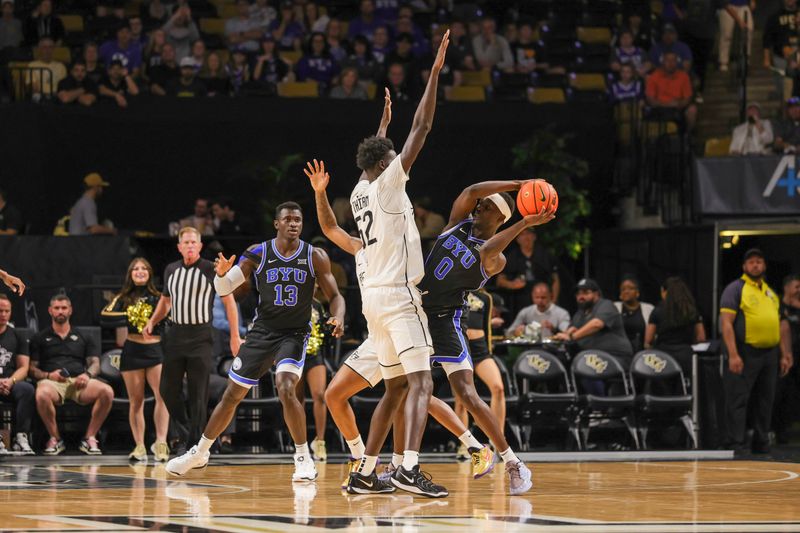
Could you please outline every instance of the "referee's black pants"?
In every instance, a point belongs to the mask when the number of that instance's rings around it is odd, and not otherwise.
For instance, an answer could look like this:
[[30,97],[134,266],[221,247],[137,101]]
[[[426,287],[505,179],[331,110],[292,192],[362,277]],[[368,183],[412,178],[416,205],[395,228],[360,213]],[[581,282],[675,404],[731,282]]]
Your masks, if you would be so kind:
[[[164,354],[160,387],[160,391],[170,416],[170,422],[175,433],[183,444],[192,445],[199,440],[207,421],[207,409],[209,389],[209,376],[212,366],[212,333],[210,325],[174,325],[165,333]],[[187,390],[188,400],[184,402],[182,394],[184,374],[187,380]]]
[[757,348],[743,343],[737,347],[744,364],[742,373],[738,375],[731,373],[727,364],[725,366],[725,380],[727,403],[727,416],[728,444],[735,448],[742,448],[744,444],[749,411],[751,425],[754,432],[752,444],[753,448],[763,448],[769,445],[769,433],[778,372],[779,350],[777,346],[772,348]]

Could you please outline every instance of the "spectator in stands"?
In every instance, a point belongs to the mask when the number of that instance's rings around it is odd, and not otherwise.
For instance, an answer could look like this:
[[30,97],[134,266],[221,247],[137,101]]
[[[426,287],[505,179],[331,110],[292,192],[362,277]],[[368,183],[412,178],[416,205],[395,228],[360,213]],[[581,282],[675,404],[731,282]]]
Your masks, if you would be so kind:
[[[35,404],[34,400],[35,390],[32,384],[26,381],[29,372],[30,356],[28,337],[10,324],[12,312],[12,306],[7,294],[0,293],[0,402],[11,402],[15,409],[15,435],[13,449],[27,455],[33,455],[28,439],[34,414]],[[2,439],[0,439],[0,456],[6,452]]]
[[650,314],[644,338],[644,349],[653,348],[661,350],[673,356],[679,363],[688,376],[691,372],[693,351],[691,345],[706,341],[706,334],[701,315],[696,306],[695,300],[689,288],[680,277],[670,277],[661,286],[661,301]]
[[609,89],[609,92],[612,103],[626,102],[633,100],[642,103],[645,95],[642,81],[636,77],[633,64],[631,63],[623,63],[620,67],[619,74],[619,78],[612,83]]
[[249,8],[249,15],[250,19],[262,32],[266,32],[271,23],[277,18],[277,11],[269,5],[269,0],[256,0]]
[[138,76],[141,68],[142,60],[142,52],[141,45],[137,42],[133,41],[131,37],[131,32],[127,22],[123,22],[118,28],[116,32],[116,40],[106,42],[99,48],[99,56],[101,61],[110,69],[112,62],[118,61],[134,78]]
[[415,198],[413,203],[415,223],[422,239],[435,239],[439,237],[447,223],[445,218],[440,214],[433,211],[433,203],[430,197],[425,197]]
[[496,22],[491,18],[487,17],[481,20],[481,32],[472,39],[472,45],[478,66],[483,69],[496,69],[505,72],[512,72],[514,68],[514,63],[509,44],[507,40],[496,33]]
[[797,17],[798,13],[797,0],[783,0],[782,8],[767,19],[763,34],[763,41],[764,67],[769,68],[774,68],[781,72],[776,78],[777,88],[785,99],[789,91],[785,87],[784,76],[788,75],[791,68],[796,68],[796,57],[800,40],[798,33],[799,27]]
[[196,62],[190,57],[184,57],[180,62],[180,77],[171,79],[167,84],[166,89],[167,95],[174,97],[186,98],[205,97],[207,93],[205,85],[197,79],[196,68]]
[[635,353],[643,349],[644,343],[646,326],[649,322],[649,320],[654,308],[652,304],[639,301],[640,295],[640,287],[638,279],[632,276],[625,276],[620,283],[619,294],[620,301],[615,302],[615,306],[622,317],[624,329],[627,336]]
[[149,77],[149,70],[162,63],[162,51],[164,46],[167,42],[166,34],[164,30],[159,28],[152,31],[143,51],[143,63],[146,75]]
[[800,359],[800,274],[790,274],[783,279],[783,295],[780,309],[782,338],[790,341],[793,363],[791,371],[785,376],[781,377],[778,382],[773,419],[773,429],[776,435],[776,442],[780,444],[787,444],[789,440],[788,434],[792,424],[797,418],[796,408],[800,391],[800,367],[797,363]]
[[291,67],[286,61],[282,59],[276,47],[276,43],[272,35],[266,34],[261,41],[261,54],[257,58],[253,74],[253,80],[259,83],[267,86],[270,90],[270,94],[276,94],[276,88],[277,84],[292,79],[294,75],[291,71]]
[[786,108],[787,119],[781,122],[775,132],[774,149],[779,153],[797,153],[800,145],[800,97],[792,97],[787,101]]
[[297,51],[301,50],[303,39],[305,32],[303,25],[297,18],[291,1],[284,1],[281,6],[280,18],[273,21],[270,26],[268,31],[271,32],[277,43],[280,50],[285,51],[293,50]]
[[92,42],[87,42],[83,48],[83,59],[86,65],[87,77],[89,79],[98,86],[106,74],[106,70],[103,64],[99,60],[99,52],[97,44]]
[[143,48],[145,47],[148,41],[147,35],[144,32],[143,23],[141,17],[135,15],[129,18],[128,20],[131,31],[131,39],[139,44]]
[[150,68],[148,75],[150,82],[150,92],[155,95],[162,96],[166,95],[166,89],[170,82],[180,76],[180,71],[178,65],[174,46],[169,43],[165,43],[161,51],[161,60],[159,64]]
[[518,39],[518,28],[515,22],[509,22],[504,25],[503,30],[503,36],[510,44],[516,42]]
[[585,278],[579,281],[576,287],[576,299],[578,306],[578,310],[573,317],[569,328],[565,331],[554,335],[555,339],[564,341],[575,342],[580,350],[596,349],[604,351],[617,358],[625,369],[629,368],[633,353],[631,345],[625,333],[622,317],[610,300],[602,298],[599,286],[594,280]]
[[387,57],[386,61],[388,64],[397,63],[403,65],[406,72],[406,75],[409,80],[415,80],[419,79],[419,65],[416,58],[412,52],[413,39],[410,33],[401,33],[396,40],[396,48]]
[[691,70],[693,56],[690,48],[684,43],[678,40],[677,32],[675,27],[671,22],[663,25],[661,40],[650,49],[650,63],[655,67],[659,67],[663,66],[665,56],[669,53],[673,53],[676,57],[678,67],[688,74]]
[[225,96],[229,96],[231,91],[230,80],[219,55],[217,52],[211,52],[208,56],[205,64],[200,70],[198,75],[199,79],[207,88],[207,95],[210,97]]
[[167,19],[169,12],[167,8],[162,0],[151,0],[148,2],[140,5],[140,14],[145,24],[146,28],[152,28],[161,26]]
[[530,297],[532,288],[535,283],[541,281],[547,283],[552,287],[553,301],[557,301],[560,293],[560,279],[556,262],[549,252],[542,245],[536,246],[537,234],[531,226],[516,237],[516,246],[507,253],[507,263],[505,269],[498,275],[497,286],[510,292],[507,302],[514,314],[532,303]]
[[167,461],[169,457],[169,448],[167,444],[167,434],[169,422],[169,414],[159,391],[163,358],[160,333],[145,338],[141,332],[158,304],[160,293],[155,287],[154,272],[149,262],[141,256],[130,261],[121,289],[103,309],[100,316],[101,326],[115,329],[116,345],[122,349],[119,362],[119,368],[129,400],[129,424],[136,448],[127,457],[137,461],[147,461],[147,451],[145,445],[145,417],[144,412],[145,384],[149,385],[154,397],[154,417],[156,438],[150,449],[153,453],[156,461]]
[[461,61],[461,67],[465,70],[477,70],[477,64],[471,38],[467,34],[466,26],[462,20],[455,20],[451,23],[450,30],[450,43],[447,56],[456,50]]
[[319,32],[324,34],[331,19],[327,14],[321,14],[319,6],[315,1],[308,1],[303,7],[303,19],[302,23],[307,33],[312,33]]
[[97,201],[102,195],[105,187],[110,185],[97,173],[94,172],[87,175],[83,180],[85,190],[82,196],[72,207],[70,211],[69,230],[69,235],[90,235],[117,234],[114,228],[103,225],[98,222],[97,211]]
[[754,430],[751,447],[752,453],[769,453],[769,434],[777,377],[786,375],[793,363],[787,335],[789,330],[780,328],[779,298],[765,281],[766,263],[763,252],[758,249],[750,249],[744,255],[742,267],[744,274],[725,288],[720,299],[720,322],[725,351],[729,359],[724,378],[727,395],[727,414],[728,446],[741,450],[745,444],[746,428],[748,424]]
[[336,19],[331,19],[326,28],[326,39],[331,55],[337,62],[341,63],[348,57],[347,43],[342,31],[342,24],[340,20]]
[[12,236],[22,233],[24,229],[24,222],[21,213],[15,206],[8,203],[7,198],[7,193],[2,189],[0,189],[0,235]]
[[387,66],[386,59],[393,49],[393,46],[391,42],[388,27],[381,25],[375,28],[373,35],[372,50],[373,57],[380,65]]
[[342,62],[342,68],[352,67],[357,69],[359,75],[359,79],[363,81],[376,83],[381,79],[382,75],[381,67],[372,54],[371,45],[365,36],[356,36],[353,42],[353,52],[347,59]]
[[93,405],[89,425],[78,449],[88,455],[102,455],[96,436],[111,409],[114,395],[111,387],[96,378],[100,370],[100,347],[94,338],[71,328],[70,319],[73,310],[70,299],[65,294],[57,294],[51,298],[48,310],[51,317],[51,326],[38,332],[30,341],[31,365],[29,375],[38,382],[35,395],[37,410],[50,436],[44,451],[44,455],[58,455],[66,449],[56,422],[56,407],[70,400],[81,405]]
[[760,105],[756,102],[749,102],[746,113],[747,117],[746,121],[734,128],[732,135],[732,139],[729,151],[731,155],[765,155],[771,152],[773,140],[773,133],[770,121],[767,119],[762,119],[760,115],[761,111]]
[[315,32],[310,37],[304,54],[295,66],[295,73],[298,81],[302,81],[313,80],[318,82],[321,90],[324,93],[338,75],[340,70],[339,66],[332,57],[327,47],[327,42],[323,33],[319,32]]
[[214,234],[220,236],[247,235],[245,229],[235,211],[229,198],[221,197],[211,201],[211,210],[213,217]]
[[196,229],[201,235],[209,236],[214,234],[213,229],[213,221],[209,207],[209,200],[201,197],[196,199],[194,207],[194,211],[193,215],[184,218],[179,221],[179,228],[192,227]]
[[[209,408],[212,409],[220,401],[227,387],[227,372],[221,372],[224,361],[234,359],[230,349],[230,324],[228,320],[225,307],[220,297],[215,294],[212,312],[212,326],[217,337],[215,341],[216,352],[214,356],[214,360],[209,377]],[[232,438],[236,431],[236,417],[234,416],[229,424],[223,431],[219,438],[219,451],[224,454],[233,453]],[[245,338],[247,331],[247,324],[243,317],[240,305],[236,303],[236,309],[239,319],[239,334],[241,338]]]
[[391,99],[396,102],[407,102],[412,100],[413,96],[409,85],[405,75],[405,71],[402,65],[398,64],[391,64],[387,70],[386,82],[386,86],[389,90],[391,95]]
[[548,338],[559,332],[567,331],[570,324],[570,317],[567,311],[553,303],[551,287],[547,282],[540,281],[533,284],[531,291],[531,297],[533,304],[520,310],[512,323],[505,331],[506,337],[516,337],[523,334],[527,325],[536,322],[541,326],[541,338]]
[[634,45],[634,37],[632,32],[629,28],[625,28],[619,32],[616,46],[612,50],[610,60],[610,67],[612,71],[619,73],[623,64],[630,64],[639,76],[644,77],[652,66],[649,62],[646,52],[640,48]]
[[674,52],[665,52],[663,56],[663,65],[648,76],[646,83],[646,99],[653,117],[676,121],[685,124],[688,130],[692,129],[696,120],[697,110],[696,106],[692,103],[692,90],[689,76],[685,71],[678,68],[678,58]]
[[353,67],[347,67],[342,72],[340,78],[340,83],[332,89],[329,96],[334,99],[341,99],[364,100],[368,100],[368,95],[365,89],[359,82],[357,69]]
[[39,41],[38,50],[39,59],[33,61],[28,64],[29,68],[34,69],[31,73],[30,85],[33,95],[46,98],[53,96],[58,85],[67,75],[66,67],[60,62],[54,59],[55,44],[52,38],[48,37],[44,37]]
[[97,2],[96,11],[97,18],[109,18],[113,17],[119,19],[125,18],[124,0],[101,0]]
[[[633,44],[645,51],[649,50],[653,44],[653,41],[650,29],[645,22],[645,15],[642,8],[631,2],[632,8],[625,18],[625,26],[630,30],[633,35]],[[617,45],[617,42],[612,42],[612,45]],[[649,19],[649,14],[647,18]]]
[[409,16],[409,10],[413,15],[413,11],[410,6],[406,5],[401,6],[400,0],[378,0],[375,4],[375,16],[381,20],[391,24],[404,16],[404,15]]
[[514,67],[515,72],[526,74],[532,73],[536,70],[547,70],[548,66],[544,49],[534,39],[534,32],[533,25],[529,22],[522,22],[519,27],[517,40],[511,43],[511,48],[515,66]]
[[375,4],[374,0],[361,0],[359,9],[360,13],[358,17],[350,21],[348,29],[348,35],[351,41],[356,37],[360,35],[365,37],[370,41],[374,41],[374,34],[376,29],[384,23],[375,15]]
[[[236,47],[244,50],[249,53],[255,53],[259,47],[258,39],[262,36],[263,30],[260,26],[259,22],[250,17],[250,6],[248,0],[236,0],[237,14],[238,15],[225,21],[225,36],[229,47],[232,48]],[[199,37],[195,37],[192,41],[197,39]]]
[[229,62],[226,66],[226,71],[229,77],[233,93],[238,95],[244,85],[251,80],[250,68],[247,62],[247,53],[241,48],[237,47],[232,50],[230,57]]
[[[201,38],[197,27],[191,16],[191,11],[188,5],[178,7],[162,29],[166,32],[167,41],[174,46],[177,59],[179,61],[185,57],[190,56],[192,52],[192,44],[196,42]],[[226,21],[225,27],[226,37],[228,34],[228,30],[231,20]]]
[[91,80],[86,77],[86,64],[81,60],[76,60],[71,67],[69,76],[59,82],[57,90],[57,96],[60,102],[64,104],[69,104],[76,103],[87,107],[93,105],[97,99],[98,88]]
[[197,39],[192,43],[189,57],[192,59],[195,65],[196,73],[205,65],[207,57],[207,49],[205,43],[201,39]]
[[61,19],[53,14],[53,4],[51,0],[41,0],[25,22],[23,31],[25,39],[25,45],[32,46],[39,42],[44,37],[50,37],[54,43],[59,44],[62,42],[65,32]]
[[21,21],[14,17],[14,4],[13,0],[2,0],[0,22],[0,50],[7,48],[18,48],[22,43],[24,38]]
[[107,76],[102,80],[99,86],[99,92],[100,96],[114,99],[118,106],[123,108],[127,107],[129,98],[139,94],[139,90],[137,85],[132,76],[119,60],[112,60],[108,70]]
[[397,19],[395,27],[395,35],[400,36],[404,34],[407,34],[411,36],[411,52],[417,57],[427,53],[429,47],[429,43],[423,31],[418,26],[413,23],[413,19],[409,16],[404,16]]
[[719,11],[719,26],[720,26],[718,47],[719,51],[719,65],[720,71],[724,72],[728,71],[728,65],[730,57],[730,49],[733,36],[734,28],[738,26],[742,31],[746,31],[747,44],[746,51],[748,57],[750,56],[752,41],[752,35],[754,31],[754,21],[751,6],[755,8],[756,0],[723,0],[723,6]]
[[[463,78],[461,70],[462,66],[462,59],[455,50],[448,49],[448,53],[445,57],[444,64],[440,72],[438,86],[441,98],[454,88],[463,84]],[[427,54],[421,56],[417,64],[421,67],[420,75],[422,86],[426,86],[431,72],[430,68],[433,63],[444,34],[445,29],[442,26],[432,32],[431,47]]]

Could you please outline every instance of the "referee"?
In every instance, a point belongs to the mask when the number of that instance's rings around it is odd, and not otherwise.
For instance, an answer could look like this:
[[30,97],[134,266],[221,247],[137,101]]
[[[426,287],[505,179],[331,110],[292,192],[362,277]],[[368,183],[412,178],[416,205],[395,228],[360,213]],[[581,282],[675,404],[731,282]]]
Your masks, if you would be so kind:
[[[209,377],[212,366],[212,310],[215,293],[213,281],[215,275],[213,263],[199,257],[202,246],[200,232],[193,227],[184,227],[179,231],[177,248],[183,259],[168,265],[165,270],[163,292],[154,312],[144,329],[145,336],[152,335],[155,326],[169,314],[171,325],[164,334],[164,357],[160,387],[160,391],[180,440],[175,453],[181,456],[187,443],[199,440],[207,420]],[[238,352],[241,341],[238,329],[238,316],[233,295],[222,297],[228,321],[231,325],[230,347],[234,357]],[[187,378],[188,400],[188,416],[182,398],[182,387],[184,374]]]
[[749,410],[751,423],[754,433],[751,448],[753,453],[768,453],[770,422],[779,368],[781,375],[785,375],[793,363],[786,339],[782,343],[779,310],[780,299],[765,281],[766,262],[762,251],[754,248],[745,253],[742,266],[744,274],[724,289],[720,304],[720,320],[722,336],[729,360],[725,380],[727,399],[728,444],[735,449],[742,449],[744,445],[749,402],[753,402]]

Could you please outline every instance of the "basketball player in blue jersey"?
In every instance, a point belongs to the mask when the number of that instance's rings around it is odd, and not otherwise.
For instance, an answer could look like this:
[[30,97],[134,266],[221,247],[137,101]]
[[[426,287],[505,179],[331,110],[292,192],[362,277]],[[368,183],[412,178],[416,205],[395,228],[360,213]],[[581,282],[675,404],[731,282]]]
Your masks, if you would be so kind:
[[315,280],[329,301],[331,317],[328,322],[334,327],[334,336],[342,336],[345,304],[332,275],[330,261],[325,251],[314,247],[300,239],[303,223],[302,209],[295,202],[286,202],[276,208],[275,226],[278,236],[270,241],[250,246],[242,255],[238,265],[234,266],[235,255],[227,259],[220,254],[215,263],[215,288],[220,297],[230,294],[252,277],[257,287],[259,301],[252,327],[230,369],[228,387],[210,418],[199,443],[183,455],[168,462],[166,470],[172,474],[182,475],[194,468],[202,468],[208,463],[210,446],[228,425],[235,414],[236,407],[249,391],[274,364],[276,368],[276,385],[283,408],[285,421],[295,445],[293,481],[312,481],[318,477],[307,442],[305,409],[296,396],[296,386],[302,373],[310,327]]
[[531,472],[514,454],[491,410],[476,392],[473,376],[473,370],[466,333],[466,321],[462,321],[466,306],[467,292],[481,288],[493,276],[502,271],[506,263],[503,250],[527,227],[545,224],[555,217],[553,209],[528,216],[497,234],[498,229],[512,217],[515,202],[507,191],[519,190],[524,181],[488,181],[469,186],[461,193],[452,206],[448,224],[433,246],[425,262],[425,275],[420,285],[423,307],[428,317],[434,351],[431,360],[434,365],[441,365],[447,374],[453,392],[474,418],[477,424],[495,445],[506,466],[511,494],[520,494],[532,488]]

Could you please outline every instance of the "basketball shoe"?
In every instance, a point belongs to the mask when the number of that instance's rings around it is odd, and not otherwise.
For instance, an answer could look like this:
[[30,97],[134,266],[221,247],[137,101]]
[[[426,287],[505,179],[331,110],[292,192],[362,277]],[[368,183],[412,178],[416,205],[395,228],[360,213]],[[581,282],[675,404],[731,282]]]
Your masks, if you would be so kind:
[[309,456],[299,454],[295,454],[294,457],[295,470],[292,477],[292,481],[314,481],[318,476],[313,459]]
[[401,466],[396,470],[391,478],[392,484],[396,487],[411,493],[422,495],[433,498],[445,497],[450,494],[445,487],[433,483],[430,475],[425,472],[421,471],[419,465],[415,465],[411,470],[407,470]]
[[487,446],[484,447],[472,453],[471,452],[472,470],[473,478],[478,479],[491,472],[494,467],[495,453]]
[[506,463],[506,472],[509,477],[509,487],[511,495],[518,495],[528,491],[532,488],[532,472],[520,461]]
[[396,491],[395,487],[389,483],[380,480],[373,470],[370,475],[366,476],[354,471],[350,474],[346,490],[349,494],[371,494],[392,493]]
[[166,466],[166,471],[171,474],[178,476],[182,476],[193,469],[203,468],[207,466],[210,455],[208,451],[201,454],[196,444],[186,453],[169,461]]

